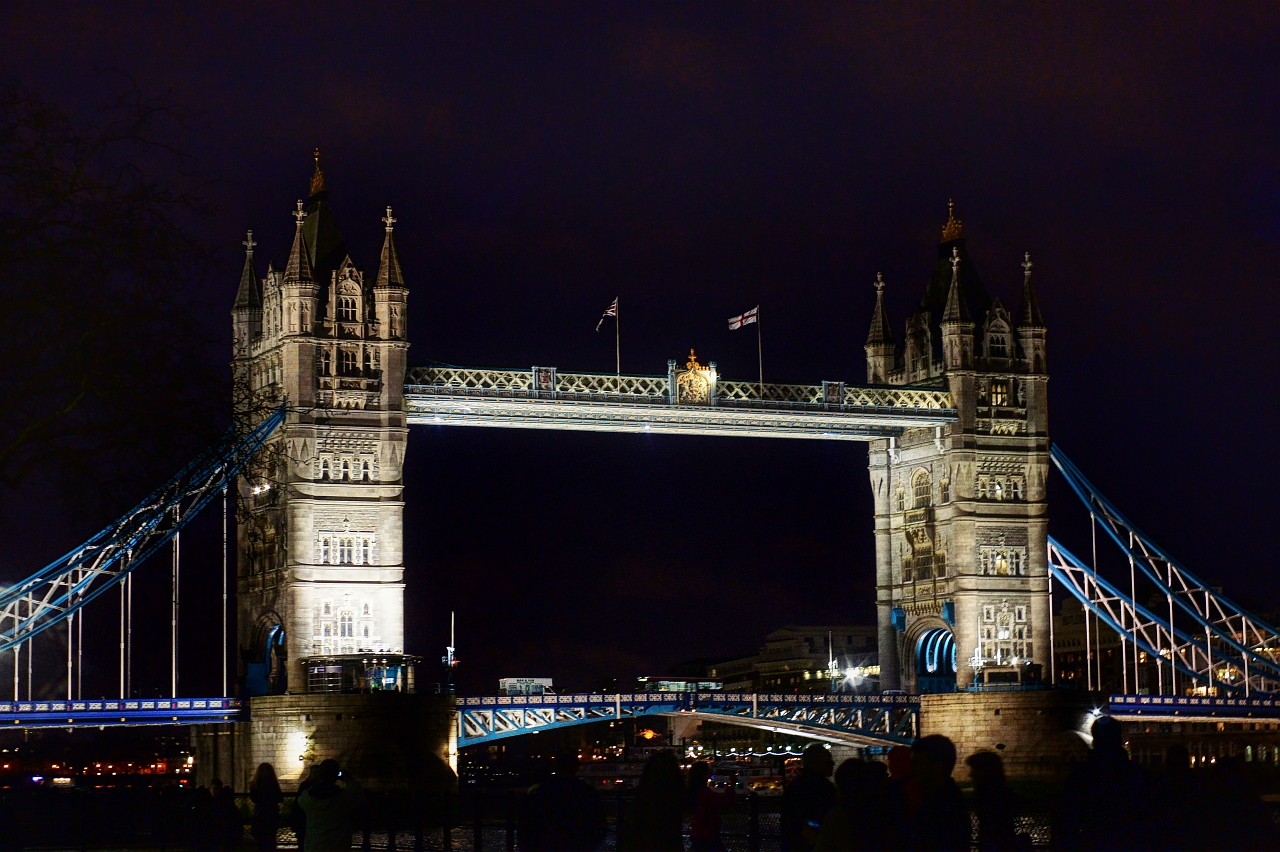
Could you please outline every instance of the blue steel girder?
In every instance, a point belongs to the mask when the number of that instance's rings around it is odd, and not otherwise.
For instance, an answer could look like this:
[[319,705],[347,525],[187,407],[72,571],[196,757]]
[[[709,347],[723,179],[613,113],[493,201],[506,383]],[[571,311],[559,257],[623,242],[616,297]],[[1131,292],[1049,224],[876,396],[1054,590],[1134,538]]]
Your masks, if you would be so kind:
[[242,702],[237,698],[218,697],[214,698],[147,699],[105,699],[77,701],[52,700],[0,702],[0,729],[132,727],[162,725],[197,725],[241,721],[244,713]]
[[471,697],[457,699],[459,722],[458,744],[459,748],[545,730],[602,721],[616,721],[655,715],[692,715],[698,718],[787,733],[835,743],[887,746],[912,743],[919,733],[919,701],[918,696],[829,694],[799,695],[728,693],[648,693],[640,694],[578,694],[574,695]]
[[1280,721],[1280,698],[1271,697],[1255,698],[1226,698],[1193,696],[1127,695],[1116,694],[1109,697],[1107,714],[1121,721],[1192,722],[1235,722]]

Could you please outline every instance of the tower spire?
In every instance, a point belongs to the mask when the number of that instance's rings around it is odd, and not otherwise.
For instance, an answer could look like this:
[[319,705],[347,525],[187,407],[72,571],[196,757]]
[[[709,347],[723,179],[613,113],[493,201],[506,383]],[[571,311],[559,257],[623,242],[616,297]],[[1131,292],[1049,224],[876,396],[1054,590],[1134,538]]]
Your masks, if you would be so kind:
[[284,276],[285,281],[312,281],[312,270],[303,233],[303,226],[307,216],[302,200],[297,200],[296,205],[296,211],[292,214],[296,220],[295,238],[290,253]]
[[310,195],[315,196],[325,190],[325,182],[323,173],[320,166],[320,150],[317,146],[314,150],[315,169],[310,182]]
[[943,228],[942,237],[943,244],[963,237],[963,226],[962,221],[956,218],[954,214],[954,201],[949,198],[948,205],[949,212],[948,219]]
[[866,343],[867,347],[895,343],[892,331],[883,302],[883,292],[885,284],[881,275],[878,271],[874,285],[876,292],[876,300],[869,335]]
[[952,276],[945,309],[941,322],[945,324],[950,323],[971,323],[971,316],[961,290],[959,278],[960,257],[958,247],[953,247],[951,262],[952,270]]
[[248,229],[246,239],[242,243],[246,249],[246,256],[241,278],[234,305],[235,309],[242,309],[261,310],[261,299],[258,289],[258,282],[253,262],[254,248],[257,244],[253,239],[253,231]]
[[1030,252],[1025,252],[1024,261],[1021,265],[1024,270],[1024,283],[1023,302],[1019,326],[1031,328],[1043,328],[1045,324],[1031,282],[1032,263],[1030,257]]
[[393,239],[393,227],[396,220],[392,215],[392,206],[387,206],[386,215],[381,219],[385,224],[385,236],[375,283],[375,287],[403,286],[404,282]]

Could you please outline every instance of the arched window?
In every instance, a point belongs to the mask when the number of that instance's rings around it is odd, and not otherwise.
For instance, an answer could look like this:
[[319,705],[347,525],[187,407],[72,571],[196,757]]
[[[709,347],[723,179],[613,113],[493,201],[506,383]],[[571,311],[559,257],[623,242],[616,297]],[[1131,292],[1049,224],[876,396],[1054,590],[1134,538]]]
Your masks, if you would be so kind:
[[323,564],[327,564],[330,559],[330,538],[325,538],[321,540],[320,553],[320,562]]
[[339,320],[347,322],[355,322],[357,319],[357,313],[356,298],[349,296],[344,296],[339,298]]
[[367,601],[363,605],[362,615],[367,617],[371,614],[370,605]]
[[344,459],[341,463],[341,479],[347,482],[350,478],[350,461]]
[[920,508],[929,506],[931,502],[931,476],[926,470],[920,470],[915,473],[912,480],[913,498],[913,504],[915,508]]
[[367,480],[371,479],[371,471],[369,462],[366,460],[361,463],[361,471],[360,480]]
[[339,625],[339,633],[340,637],[345,638],[354,637],[353,615],[350,611],[345,611],[340,614]]
[[332,634],[332,628],[330,623],[326,622],[323,625],[323,637],[330,637]]
[[899,486],[896,493],[896,497],[897,511],[902,512],[906,510],[905,490],[900,486]]
[[341,555],[340,562],[343,564],[351,564],[353,559],[353,542],[351,538],[342,539],[341,546]]
[[349,376],[357,375],[357,359],[356,352],[352,350],[342,350],[340,353],[340,370],[342,375]]
[[321,459],[320,464],[320,478],[327,480],[330,476],[330,463],[328,459]]
[[[371,544],[368,538],[361,541],[361,562],[364,564],[371,564]],[[366,615],[367,613],[367,603],[366,605]]]
[[370,630],[367,624],[363,626],[363,637],[368,638],[370,634]]
[[327,349],[321,352],[320,363],[320,368],[321,375],[326,376],[331,375],[332,369],[332,358],[331,354]]
[[364,372],[369,375],[372,371],[371,351],[366,349],[363,354],[363,362]]

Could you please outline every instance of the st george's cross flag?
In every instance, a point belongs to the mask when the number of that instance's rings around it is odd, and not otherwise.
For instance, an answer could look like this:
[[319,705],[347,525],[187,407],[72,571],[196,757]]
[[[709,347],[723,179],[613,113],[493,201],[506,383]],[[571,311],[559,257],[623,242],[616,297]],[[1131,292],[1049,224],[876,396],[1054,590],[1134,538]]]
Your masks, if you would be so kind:
[[618,314],[618,297],[616,296],[611,305],[607,307],[602,316],[598,322],[596,329],[597,333],[600,329],[604,319],[610,317],[616,318]]
[[737,330],[748,324],[756,323],[758,320],[759,305],[750,310],[728,320],[729,330]]

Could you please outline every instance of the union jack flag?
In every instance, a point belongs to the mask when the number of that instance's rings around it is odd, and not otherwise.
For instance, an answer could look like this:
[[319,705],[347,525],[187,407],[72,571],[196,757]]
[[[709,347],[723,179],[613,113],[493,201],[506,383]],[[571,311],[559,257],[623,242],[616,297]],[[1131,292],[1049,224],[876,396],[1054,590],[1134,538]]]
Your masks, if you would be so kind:
[[728,320],[729,326],[729,330],[737,330],[748,324],[755,323],[758,321],[758,317],[759,305],[750,310]]
[[618,304],[619,300],[616,296],[611,305],[607,307],[597,324],[596,331],[598,332],[600,329],[604,319],[610,317],[616,318],[618,314]]

